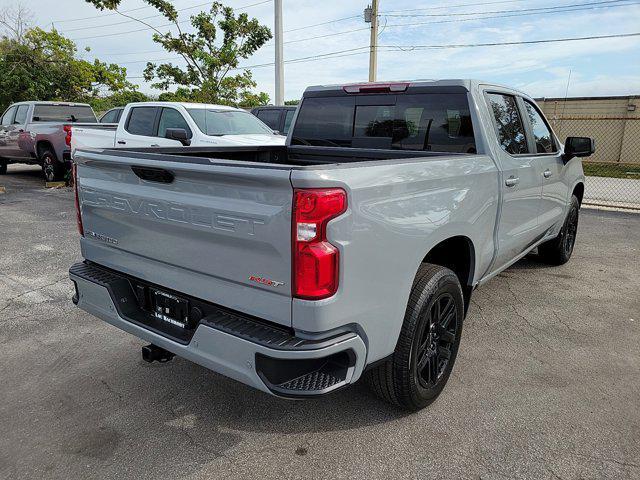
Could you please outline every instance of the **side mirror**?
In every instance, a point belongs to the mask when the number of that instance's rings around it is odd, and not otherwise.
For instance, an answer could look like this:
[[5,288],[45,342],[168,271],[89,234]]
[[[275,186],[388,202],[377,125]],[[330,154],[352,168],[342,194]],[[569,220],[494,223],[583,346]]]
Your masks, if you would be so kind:
[[567,137],[564,147],[564,160],[567,161],[574,157],[587,157],[591,155],[595,152],[595,141],[589,137]]
[[189,146],[191,143],[188,133],[185,129],[181,128],[167,128],[165,134],[165,138],[180,141],[183,146]]

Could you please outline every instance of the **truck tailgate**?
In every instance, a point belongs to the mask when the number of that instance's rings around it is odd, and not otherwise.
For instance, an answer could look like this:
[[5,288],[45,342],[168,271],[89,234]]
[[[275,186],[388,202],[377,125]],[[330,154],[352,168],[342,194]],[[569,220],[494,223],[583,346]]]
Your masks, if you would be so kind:
[[78,187],[84,231],[81,243],[83,256],[88,260],[164,287],[287,326],[291,326],[291,226],[292,190],[289,168],[242,164],[218,163],[204,159],[132,152],[112,152],[78,151],[76,155]]

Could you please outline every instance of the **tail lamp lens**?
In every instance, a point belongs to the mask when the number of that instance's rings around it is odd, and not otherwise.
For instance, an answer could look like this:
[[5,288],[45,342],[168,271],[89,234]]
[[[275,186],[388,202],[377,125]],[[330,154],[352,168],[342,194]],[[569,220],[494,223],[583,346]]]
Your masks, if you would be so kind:
[[84,236],[83,226],[79,198],[79,190],[77,174],[77,165],[74,161],[72,164],[72,174],[74,187],[75,197],[75,204],[77,224],[78,231],[81,236]]
[[293,295],[298,298],[316,300],[329,297],[336,293],[338,287],[339,267],[339,250],[326,239],[326,227],[329,221],[345,212],[347,205],[346,191],[339,189],[295,189],[294,194],[293,257]]
[[64,124],[63,129],[66,134],[65,139],[65,144],[70,147],[71,146],[72,132],[72,126],[70,125],[65,125]]

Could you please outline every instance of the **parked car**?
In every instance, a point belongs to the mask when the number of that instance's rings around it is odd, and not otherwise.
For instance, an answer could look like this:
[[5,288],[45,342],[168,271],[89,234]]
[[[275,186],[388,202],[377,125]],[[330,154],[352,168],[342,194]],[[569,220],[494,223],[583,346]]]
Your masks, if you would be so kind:
[[284,145],[286,137],[276,134],[262,122],[248,112],[234,107],[206,104],[167,102],[142,102],[128,104],[123,110],[117,125],[105,124],[74,128],[72,132],[72,149],[81,148],[146,147],[197,146],[269,145]]
[[297,107],[295,106],[264,106],[251,109],[251,113],[256,116],[275,131],[279,132],[284,135],[287,135]]
[[94,124],[98,121],[92,109],[88,104],[56,102],[36,102],[32,101],[15,103],[6,110],[0,119],[0,174],[6,173],[8,164],[17,163],[38,164],[42,166],[45,177],[47,181],[61,180],[70,167],[70,138],[71,125],[85,125]]
[[541,260],[557,266],[571,259],[585,183],[580,158],[594,153],[594,143],[589,137],[568,137],[563,146],[531,97],[511,88],[467,80],[310,87],[305,93],[286,147],[215,147],[76,151],[76,186],[81,249],[85,261],[70,267],[78,307],[151,343],[142,350],[145,360],[168,360],[174,353],[260,390],[283,397],[306,398],[331,392],[365,377],[380,396],[411,411],[425,407],[441,393],[453,368],[472,291],[536,248]]
[[109,110],[102,115],[99,120],[99,123],[110,123],[117,124],[121,117],[125,107],[116,107]]

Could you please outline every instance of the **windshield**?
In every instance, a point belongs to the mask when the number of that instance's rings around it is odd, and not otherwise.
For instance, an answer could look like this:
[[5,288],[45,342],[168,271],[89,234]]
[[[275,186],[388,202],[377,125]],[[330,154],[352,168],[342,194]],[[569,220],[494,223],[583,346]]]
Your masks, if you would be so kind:
[[96,123],[97,121],[94,113],[90,106],[76,105],[77,106],[65,105],[41,104],[35,104],[32,121],[37,122],[75,122]]
[[272,135],[273,131],[271,129],[250,113],[236,110],[222,110],[198,108],[199,109],[186,109],[202,132],[207,135],[217,136],[224,135],[234,135],[263,134]]

